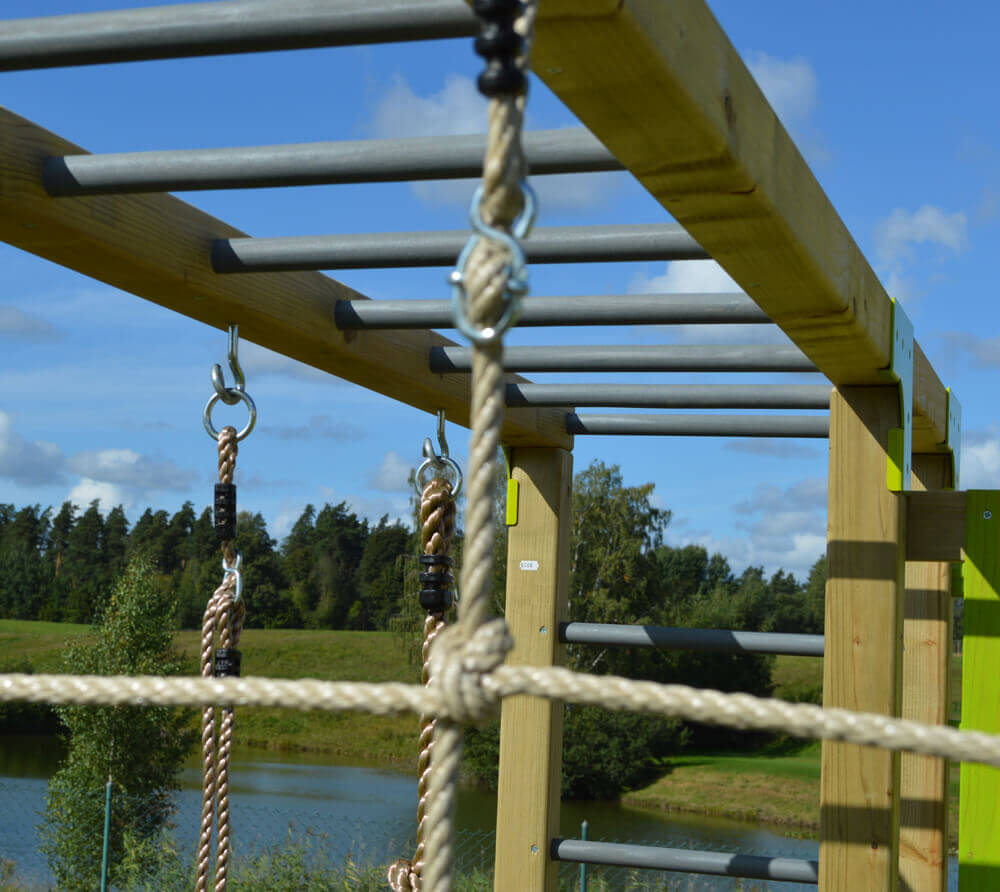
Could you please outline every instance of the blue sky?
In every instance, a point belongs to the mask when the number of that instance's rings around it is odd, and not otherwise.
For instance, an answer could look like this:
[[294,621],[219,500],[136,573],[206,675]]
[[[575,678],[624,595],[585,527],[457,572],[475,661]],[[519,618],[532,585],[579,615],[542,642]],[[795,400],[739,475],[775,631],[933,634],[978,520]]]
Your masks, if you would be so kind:
[[[963,486],[1000,488],[1000,425],[994,408],[1000,348],[994,260],[1000,225],[1000,136],[992,76],[1000,10],[982,2],[912,3],[819,3],[717,1],[710,4],[888,289],[901,299],[937,372],[960,398],[964,412]],[[189,499],[199,507],[209,503],[216,456],[200,422],[212,365],[225,357],[224,334],[8,246],[0,245],[0,502],[124,504],[133,520],[147,504],[173,510]],[[2,74],[2,104],[94,152],[220,146],[482,131],[485,113],[471,82],[480,67],[467,41],[277,53]],[[369,518],[407,515],[406,477],[435,421],[428,415],[244,343],[241,356],[261,420],[240,452],[241,507],[263,512],[274,535],[283,536],[306,503],[346,501]],[[753,563],[803,574],[825,547],[826,444],[819,441],[749,441],[585,437],[574,448],[578,471],[596,458],[621,465],[627,483],[656,482],[656,502],[675,514],[666,539],[673,544],[697,542],[727,554],[736,570]],[[183,197],[256,236],[463,228],[472,182],[206,192]],[[710,263],[536,266],[531,291],[539,295],[733,289],[722,271]],[[666,213],[623,173],[539,179],[542,225],[665,221]],[[778,338],[760,328],[660,329],[518,330],[510,343],[735,343]],[[443,269],[329,273],[373,298],[447,297]],[[83,0],[0,0],[0,18],[106,9],[128,4]],[[537,81],[529,101],[531,128],[574,126],[575,118]],[[464,460],[466,432],[449,427],[453,455]],[[649,381],[693,380],[661,374]]]

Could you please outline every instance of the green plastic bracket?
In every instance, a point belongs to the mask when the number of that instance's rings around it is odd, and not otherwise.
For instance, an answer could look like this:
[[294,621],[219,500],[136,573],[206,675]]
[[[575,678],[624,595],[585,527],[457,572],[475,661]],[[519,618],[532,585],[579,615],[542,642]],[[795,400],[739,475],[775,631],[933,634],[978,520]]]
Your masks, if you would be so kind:
[[947,426],[946,439],[942,447],[951,454],[952,462],[952,486],[947,488],[956,490],[960,489],[960,464],[962,407],[951,388],[947,388]]
[[884,371],[885,375],[899,385],[901,428],[890,429],[888,445],[887,486],[890,491],[898,492],[910,490],[911,480],[913,379],[914,332],[912,323],[897,300],[893,298],[892,309],[893,332],[890,367]]
[[[1000,490],[967,492],[966,537],[964,571],[964,597],[962,675],[962,728],[1000,735],[1000,673],[996,670],[1000,660]],[[961,764],[959,812],[959,888],[964,892],[996,892],[1000,884],[1000,769],[968,762]]]
[[515,526],[518,521],[518,507],[519,483],[512,475],[512,448],[508,446],[503,446],[507,479],[505,522],[507,526]]

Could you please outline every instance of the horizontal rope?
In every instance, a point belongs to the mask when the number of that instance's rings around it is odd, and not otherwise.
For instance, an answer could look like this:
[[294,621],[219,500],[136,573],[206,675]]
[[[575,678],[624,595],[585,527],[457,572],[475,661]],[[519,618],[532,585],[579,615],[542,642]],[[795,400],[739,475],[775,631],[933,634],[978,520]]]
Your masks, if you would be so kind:
[[[542,668],[503,666],[482,677],[482,689],[499,699],[519,695],[531,695],[577,704],[598,706],[614,711],[636,711],[748,730],[777,731],[808,739],[831,740],[898,750],[1000,767],[1000,736],[878,715],[688,687],[633,680],[614,676],[593,676],[553,667]],[[378,715],[425,714],[464,720],[452,714],[434,688],[397,683],[330,682],[309,679],[225,678],[8,674],[0,676],[0,702],[18,701],[66,705],[113,706],[204,706],[212,703],[325,711],[359,711]]]

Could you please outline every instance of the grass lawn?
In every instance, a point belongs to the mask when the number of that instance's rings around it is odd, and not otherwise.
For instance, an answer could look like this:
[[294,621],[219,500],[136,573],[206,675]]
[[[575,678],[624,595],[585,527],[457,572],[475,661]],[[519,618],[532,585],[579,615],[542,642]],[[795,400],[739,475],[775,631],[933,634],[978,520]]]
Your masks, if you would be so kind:
[[[633,807],[711,814],[800,827],[810,832],[819,828],[820,743],[805,744],[757,753],[688,754],[670,759],[663,777],[644,789],[625,794],[622,801]],[[241,641],[244,674],[290,678],[308,677],[326,680],[419,681],[419,666],[391,633],[289,630],[246,630]],[[408,767],[415,762],[417,718],[388,718],[349,713],[308,713],[289,710],[246,708],[237,711],[237,745],[264,749],[323,753],[340,761]],[[58,671],[66,640],[88,635],[89,626],[0,619],[0,666],[14,666],[26,660],[38,671]],[[780,656],[774,660],[775,697],[798,700],[822,689],[822,659]],[[175,638],[192,675],[198,671],[199,632],[182,631]],[[958,718],[961,686],[961,659],[954,657],[952,679],[953,720]],[[958,767],[953,765],[951,786],[952,836],[957,832]]]

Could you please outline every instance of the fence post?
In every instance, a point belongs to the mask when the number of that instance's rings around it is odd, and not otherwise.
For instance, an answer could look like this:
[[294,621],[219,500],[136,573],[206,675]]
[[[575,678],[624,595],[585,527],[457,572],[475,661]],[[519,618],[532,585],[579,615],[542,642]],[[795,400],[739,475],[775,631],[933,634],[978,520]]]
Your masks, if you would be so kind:
[[[518,487],[516,513],[508,510],[509,536],[508,540],[506,620],[516,642],[507,663],[513,665],[549,666],[563,662],[564,646],[559,643],[559,622],[566,619],[569,553],[569,509],[572,478],[572,453],[558,448],[517,447],[512,450],[510,472]],[[551,844],[559,829],[563,702],[525,696],[505,698],[501,711],[495,886],[496,892],[557,892],[559,864],[551,858]]]
[[105,811],[104,823],[102,857],[101,874],[100,892],[106,892],[107,888],[109,845],[112,798],[112,778],[109,776],[106,786]]
[[[579,892],[586,892],[587,886],[587,863],[581,863],[580,866]],[[581,824],[581,839],[585,841],[587,840],[588,822],[584,819]]]

